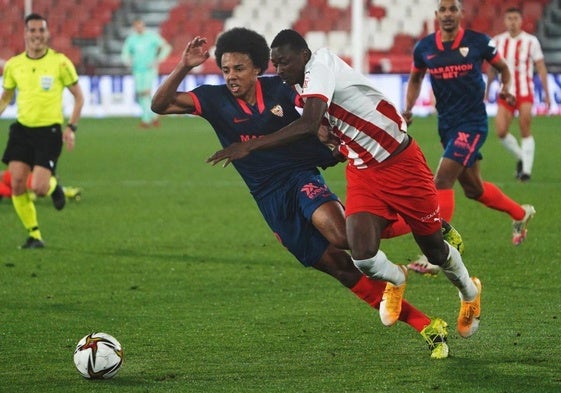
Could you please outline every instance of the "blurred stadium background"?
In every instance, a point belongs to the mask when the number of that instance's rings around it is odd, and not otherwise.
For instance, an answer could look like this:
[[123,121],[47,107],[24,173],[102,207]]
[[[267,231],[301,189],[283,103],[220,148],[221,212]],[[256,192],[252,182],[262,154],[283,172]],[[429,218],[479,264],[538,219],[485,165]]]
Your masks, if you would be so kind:
[[[353,48],[358,48],[352,34],[353,21],[352,10],[354,0],[94,0],[0,0],[0,35],[2,39],[0,58],[5,59],[23,50],[23,17],[29,11],[41,13],[48,19],[52,36],[51,47],[65,53],[72,59],[81,75],[123,75],[129,72],[120,62],[120,50],[134,18],[141,17],[151,29],[159,30],[173,47],[172,55],[161,66],[160,72],[165,75],[172,69],[186,43],[196,35],[204,35],[212,43],[221,31],[236,26],[246,26],[264,34],[269,42],[280,29],[294,28],[306,37],[312,49],[327,45],[352,64],[353,60]],[[408,73],[411,61],[411,50],[417,39],[434,30],[434,11],[437,0],[356,0],[363,4],[362,33],[363,71],[370,73]],[[523,10],[526,30],[537,35],[542,43],[549,71],[553,73],[561,72],[561,0],[536,0],[514,1],[492,0],[464,0],[465,15],[464,26],[493,35],[504,30],[502,14],[507,7],[518,6]],[[197,72],[205,74],[220,72],[214,62],[208,61]]]

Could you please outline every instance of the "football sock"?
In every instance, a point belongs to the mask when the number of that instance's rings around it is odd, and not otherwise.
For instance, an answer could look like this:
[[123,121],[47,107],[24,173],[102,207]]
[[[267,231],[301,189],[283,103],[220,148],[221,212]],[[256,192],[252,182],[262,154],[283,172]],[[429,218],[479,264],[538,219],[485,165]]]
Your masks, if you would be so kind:
[[455,207],[455,194],[454,189],[441,189],[437,190],[440,209],[440,215],[446,222],[451,222]]
[[11,187],[4,183],[5,182],[0,182],[0,197],[11,197]]
[[152,111],[151,110],[151,100],[150,96],[146,95],[141,95],[139,98],[139,104],[141,108],[141,121],[144,123],[149,124],[153,119],[154,115]]
[[[356,284],[350,289],[354,294],[375,309],[379,309],[381,299],[386,286],[385,281],[373,280],[363,275]],[[430,318],[418,309],[403,299],[401,313],[398,320],[406,323],[419,332],[430,323]]]
[[523,165],[522,172],[530,175],[532,172],[534,159],[535,145],[535,141],[532,135],[526,138],[522,138],[521,143],[522,149],[522,159]]
[[361,272],[369,277],[389,282],[396,286],[400,286],[406,281],[406,277],[403,271],[395,264],[390,261],[382,250],[378,250],[377,254],[370,258],[362,260],[357,260],[353,258],[353,262],[355,265]]
[[51,176],[49,180],[49,189],[47,193],[47,196],[49,196],[53,193],[55,189],[58,184],[56,177],[52,176]]
[[447,243],[449,251],[449,255],[445,265],[441,266],[442,270],[448,279],[459,289],[462,300],[473,300],[477,295],[477,288],[471,279],[468,272],[458,251]]
[[507,133],[505,137],[500,139],[500,140],[502,144],[517,160],[521,160],[522,158],[522,150],[519,145],[517,140],[511,133]]
[[504,194],[497,186],[492,183],[486,181],[482,183],[484,187],[483,194],[479,197],[478,201],[490,208],[508,213],[512,219],[518,221],[523,219],[525,215],[524,209],[517,203]]
[[29,231],[29,235],[34,238],[41,239],[41,236],[38,228],[38,224],[36,211],[34,203],[31,200],[28,193],[26,192],[18,196],[12,195],[12,202],[17,214],[19,217],[25,228]]
[[2,172],[1,180],[0,181],[1,182],[7,185],[11,186],[11,173],[7,170],[6,170]]

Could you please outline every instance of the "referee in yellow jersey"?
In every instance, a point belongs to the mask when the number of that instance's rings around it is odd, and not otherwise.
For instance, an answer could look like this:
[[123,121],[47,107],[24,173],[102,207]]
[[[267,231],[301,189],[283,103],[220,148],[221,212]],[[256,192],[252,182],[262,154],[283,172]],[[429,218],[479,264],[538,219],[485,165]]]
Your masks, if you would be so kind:
[[[7,164],[12,177],[12,203],[28,234],[26,241],[20,248],[25,249],[43,248],[44,244],[39,227],[35,206],[28,193],[27,180],[31,172],[33,176],[29,189],[39,196],[51,196],[55,209],[60,210],[65,206],[64,192],[54,176],[57,162],[64,142],[69,151],[73,149],[77,127],[84,101],[83,94],[79,85],[77,72],[71,61],[64,55],[48,47],[48,43],[50,36],[46,18],[34,13],[28,15],[25,19],[24,39],[26,48],[24,52],[9,59],[5,64],[3,78],[3,90],[0,100],[0,114],[4,112],[17,90],[16,104],[17,108],[17,121],[10,126],[9,137],[2,161]],[[68,122],[64,125],[62,102],[64,88],[68,88],[74,99],[74,106]]]

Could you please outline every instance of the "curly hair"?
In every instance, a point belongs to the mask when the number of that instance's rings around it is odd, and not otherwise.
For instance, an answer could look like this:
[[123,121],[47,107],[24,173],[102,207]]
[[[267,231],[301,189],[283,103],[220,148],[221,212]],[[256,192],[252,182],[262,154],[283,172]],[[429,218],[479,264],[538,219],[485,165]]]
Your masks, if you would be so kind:
[[269,65],[270,50],[265,38],[256,32],[246,28],[240,27],[231,29],[222,33],[217,39],[215,51],[215,60],[219,68],[222,68],[222,55],[225,53],[240,53],[247,54],[255,66],[260,69],[259,75],[263,74],[267,69]]

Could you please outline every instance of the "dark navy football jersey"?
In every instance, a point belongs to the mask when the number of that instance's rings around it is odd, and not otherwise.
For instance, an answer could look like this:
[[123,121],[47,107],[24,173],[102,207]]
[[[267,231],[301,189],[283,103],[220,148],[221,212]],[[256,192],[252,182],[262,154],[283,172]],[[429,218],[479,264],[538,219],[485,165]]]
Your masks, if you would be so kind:
[[[195,102],[195,114],[203,117],[210,123],[219,139],[223,148],[235,142],[242,142],[272,133],[289,124],[300,116],[295,106],[301,106],[300,98],[292,88],[284,84],[280,78],[276,77],[259,77],[256,86],[257,103],[254,107],[233,96],[225,85],[201,85],[190,92]],[[337,164],[329,148],[320,142],[317,137],[312,136],[282,147],[266,150],[254,151],[246,157],[232,162],[256,199],[275,190],[281,184],[294,173],[306,169],[331,166]]]
[[499,56],[494,43],[489,36],[470,30],[461,29],[453,42],[442,42],[440,31],[429,35],[418,42],[414,49],[414,68],[419,70],[426,69],[430,77],[432,88],[435,96],[439,122],[439,128],[452,128],[460,124],[478,125],[487,127],[487,116],[484,101],[485,84],[482,74],[482,64],[484,60],[493,63]]

